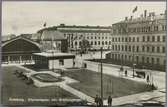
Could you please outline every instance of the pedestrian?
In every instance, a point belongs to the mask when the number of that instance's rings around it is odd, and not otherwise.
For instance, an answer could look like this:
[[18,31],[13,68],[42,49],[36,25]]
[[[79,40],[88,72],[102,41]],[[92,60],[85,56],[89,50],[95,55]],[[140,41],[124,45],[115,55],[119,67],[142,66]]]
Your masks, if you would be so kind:
[[99,99],[98,95],[96,95],[95,100],[96,107],[100,106],[99,105]]
[[99,102],[98,100],[99,103],[99,107],[102,107],[103,106],[103,102],[102,98],[99,98]]
[[125,70],[125,75],[127,78],[127,70]]
[[108,98],[108,107],[111,107],[112,105],[112,97],[110,95]]
[[149,85],[150,81],[149,76],[147,76],[147,82]]

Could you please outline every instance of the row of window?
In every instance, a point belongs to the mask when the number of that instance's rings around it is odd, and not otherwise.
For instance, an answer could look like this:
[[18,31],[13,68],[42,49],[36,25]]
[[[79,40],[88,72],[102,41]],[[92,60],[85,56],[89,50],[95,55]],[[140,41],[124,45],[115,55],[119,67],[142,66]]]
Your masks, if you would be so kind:
[[[89,44],[92,45],[111,45],[111,41],[89,41]],[[77,41],[74,42],[75,46],[82,44],[81,43],[81,41],[77,42]]]
[[140,33],[144,32],[142,33],[146,32],[159,31],[166,31],[166,26],[165,25],[161,25],[157,26],[159,25],[155,25],[153,26],[147,26],[143,27],[129,28],[127,29],[122,26],[118,28],[114,29],[113,30],[114,35],[115,34],[128,33]]
[[81,33],[83,34],[79,33],[64,33],[64,37],[69,37],[67,36],[74,37],[72,36],[76,35],[80,34],[85,36],[86,35],[96,35],[94,36],[99,35],[109,35],[111,33],[100,33],[96,32],[98,33]]
[[[134,61],[136,63],[143,62],[141,63],[154,64],[160,64],[160,58],[149,57],[143,56],[139,56],[125,55],[116,54],[112,54],[112,58],[114,59],[126,61]],[[164,60],[163,64],[164,63],[165,66],[166,60]],[[139,61],[139,58],[141,58],[141,61]]]
[[144,52],[154,52],[161,53],[159,52],[165,53],[165,46],[155,46],[157,47],[153,46],[144,46],[140,47],[138,46],[134,46],[120,45],[112,45],[112,50],[115,51],[122,51],[137,52],[141,51]]
[[[139,37],[113,37],[112,40],[112,42],[140,42],[140,41]],[[165,35],[163,36],[143,36],[142,39],[143,42],[155,42],[155,41],[159,42],[163,41],[161,42],[165,42]]]

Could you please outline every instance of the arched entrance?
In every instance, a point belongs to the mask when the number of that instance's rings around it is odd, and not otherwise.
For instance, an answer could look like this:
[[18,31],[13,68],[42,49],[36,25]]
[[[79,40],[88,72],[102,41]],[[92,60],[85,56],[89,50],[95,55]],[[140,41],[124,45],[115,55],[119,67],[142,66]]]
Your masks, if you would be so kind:
[[20,37],[17,37],[3,43],[2,46],[2,63],[31,63],[33,60],[33,54],[31,53],[36,53],[41,52],[40,47],[41,46],[37,43],[29,39],[22,37],[18,36]]

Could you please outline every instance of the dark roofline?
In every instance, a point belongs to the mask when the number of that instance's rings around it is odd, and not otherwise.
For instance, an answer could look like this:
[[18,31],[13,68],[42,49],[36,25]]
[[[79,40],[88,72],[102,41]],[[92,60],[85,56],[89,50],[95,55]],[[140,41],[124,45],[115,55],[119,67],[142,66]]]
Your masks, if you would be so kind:
[[98,28],[111,29],[111,26],[94,26],[84,25],[86,26],[80,25],[60,25],[56,27],[59,28]]

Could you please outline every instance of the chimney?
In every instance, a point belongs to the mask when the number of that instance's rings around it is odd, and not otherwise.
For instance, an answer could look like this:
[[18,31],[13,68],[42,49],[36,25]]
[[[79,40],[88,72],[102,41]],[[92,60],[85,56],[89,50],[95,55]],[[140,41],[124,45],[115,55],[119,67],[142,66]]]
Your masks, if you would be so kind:
[[147,10],[144,10],[144,18],[148,17],[147,16]]
[[128,17],[125,17],[125,21],[129,20],[128,19]]

